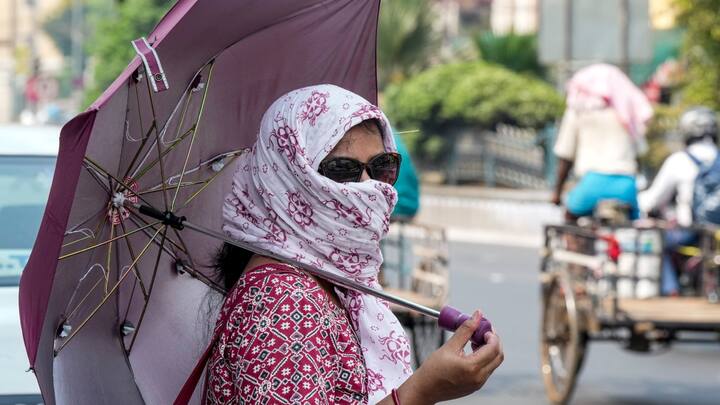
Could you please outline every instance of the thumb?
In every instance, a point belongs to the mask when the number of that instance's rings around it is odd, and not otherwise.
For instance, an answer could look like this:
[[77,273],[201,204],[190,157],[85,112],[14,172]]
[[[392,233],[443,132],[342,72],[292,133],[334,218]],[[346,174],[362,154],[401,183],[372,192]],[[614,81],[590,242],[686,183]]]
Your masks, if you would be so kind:
[[462,351],[480,324],[481,315],[479,311],[475,311],[471,317],[459,326],[452,337],[447,341],[446,345],[455,351]]

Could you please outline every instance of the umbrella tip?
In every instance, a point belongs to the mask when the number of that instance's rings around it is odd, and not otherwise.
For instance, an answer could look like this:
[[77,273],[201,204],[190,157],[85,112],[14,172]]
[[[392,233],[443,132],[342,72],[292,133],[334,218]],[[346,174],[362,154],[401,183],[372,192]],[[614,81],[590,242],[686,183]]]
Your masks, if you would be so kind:
[[126,321],[122,324],[121,329],[121,334],[125,337],[130,335],[135,332],[136,328],[134,324],[129,321]]
[[187,268],[187,265],[185,261],[181,259],[177,259],[175,262],[175,269],[178,274],[181,275],[185,274],[187,271],[186,266]]
[[58,329],[58,333],[57,334],[59,338],[65,338],[69,336],[72,330],[72,326],[68,323],[64,321]]

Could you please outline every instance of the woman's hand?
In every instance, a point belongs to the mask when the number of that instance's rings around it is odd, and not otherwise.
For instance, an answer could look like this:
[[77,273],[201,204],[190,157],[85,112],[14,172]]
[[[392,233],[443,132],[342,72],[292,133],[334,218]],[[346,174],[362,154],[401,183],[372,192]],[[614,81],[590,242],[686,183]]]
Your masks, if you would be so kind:
[[476,311],[473,316],[460,326],[452,337],[440,348],[434,352],[408,380],[398,389],[399,399],[404,404],[433,404],[469,395],[482,387],[493,372],[502,362],[504,358],[502,347],[498,337],[495,333],[489,332],[485,335],[486,343],[483,347],[467,355],[464,350],[474,331],[479,327],[481,316],[480,312]]

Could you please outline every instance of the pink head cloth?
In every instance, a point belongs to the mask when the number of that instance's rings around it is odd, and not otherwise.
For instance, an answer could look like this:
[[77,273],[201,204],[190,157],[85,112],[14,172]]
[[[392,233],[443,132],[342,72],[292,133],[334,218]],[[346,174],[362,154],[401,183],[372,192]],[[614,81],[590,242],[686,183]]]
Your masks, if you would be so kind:
[[630,80],[619,68],[608,64],[594,64],[578,71],[567,83],[567,103],[568,107],[578,110],[595,107],[598,101],[602,101],[607,106],[612,107],[621,122],[631,136],[635,139],[644,137],[646,130],[646,123],[653,115],[653,109],[645,95]]
[[[397,200],[397,193],[391,185],[372,180],[354,183],[337,183],[317,173],[318,166],[351,127],[365,120],[376,119],[380,121],[386,151],[396,151],[389,122],[378,108],[354,93],[333,85],[317,85],[296,90],[282,96],[270,106],[263,117],[256,143],[249,152],[239,157],[237,170],[233,176],[232,192],[226,197],[223,209],[224,223],[223,230],[233,239],[247,242],[271,253],[334,273],[375,288],[380,288],[377,277],[382,260],[379,242],[387,234],[390,214]],[[404,330],[385,302],[368,295],[336,289],[358,335],[367,367],[370,402],[376,403],[405,381],[411,373],[409,344]]]

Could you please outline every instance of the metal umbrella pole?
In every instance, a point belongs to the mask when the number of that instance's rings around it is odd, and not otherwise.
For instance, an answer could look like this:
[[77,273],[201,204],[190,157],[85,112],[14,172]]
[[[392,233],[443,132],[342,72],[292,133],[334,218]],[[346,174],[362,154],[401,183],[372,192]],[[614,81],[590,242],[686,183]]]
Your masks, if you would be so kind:
[[[165,224],[179,230],[187,228],[248,251],[286,263],[299,268],[308,273],[331,282],[337,285],[380,298],[430,317],[436,319],[440,328],[454,332],[461,324],[471,317],[450,306],[445,306],[439,311],[396,296],[383,291],[366,286],[333,273],[304,264],[292,259],[284,258],[253,246],[244,242],[235,240],[222,233],[188,221],[185,217],[179,217],[169,211],[162,212],[154,207],[142,204],[132,204],[139,212],[161,221]],[[481,346],[485,344],[484,334],[492,330],[491,323],[483,317],[479,326],[472,336],[471,340],[475,346]]]

